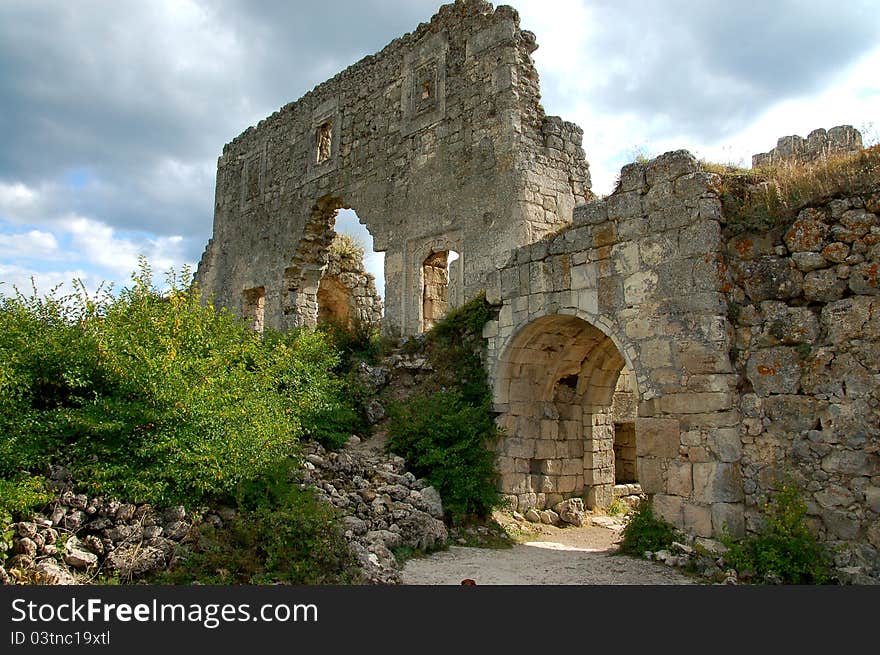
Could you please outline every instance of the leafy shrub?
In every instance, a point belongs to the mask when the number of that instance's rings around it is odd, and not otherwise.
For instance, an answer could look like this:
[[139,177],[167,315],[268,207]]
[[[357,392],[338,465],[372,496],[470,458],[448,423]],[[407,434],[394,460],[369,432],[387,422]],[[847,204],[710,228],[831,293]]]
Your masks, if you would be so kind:
[[807,507],[797,486],[787,481],[764,507],[765,526],[759,534],[749,536],[737,542],[728,537],[723,540],[728,549],[724,556],[725,561],[740,573],[747,572],[755,574],[762,580],[767,576],[778,576],[786,584],[822,584],[830,579],[830,555],[810,531],[805,521]]
[[455,521],[463,521],[472,516],[483,517],[501,501],[497,490],[492,445],[500,435],[492,409],[491,394],[481,356],[483,344],[482,328],[491,315],[489,306],[483,294],[451,312],[427,333],[424,343],[433,371],[424,383],[421,393],[389,406],[388,448],[406,459],[408,465],[416,474],[427,478],[440,492],[447,510]]
[[183,552],[176,566],[158,576],[156,581],[175,584],[190,584],[194,582],[213,584],[348,584],[358,582],[356,563],[341,532],[333,509],[319,501],[312,492],[298,488],[295,478],[296,464],[289,459],[276,466],[259,479],[241,484],[233,493],[233,501],[238,509],[236,516],[219,529],[207,524],[200,526],[196,540],[188,552]]
[[468,403],[458,391],[446,391],[425,395],[417,395],[389,407],[388,448],[406,460],[408,468],[421,477],[425,477],[441,494],[445,508],[457,521],[472,516],[484,516],[500,501],[495,484],[494,455],[487,447],[499,433],[488,405],[475,406]]
[[169,277],[170,291],[162,296],[153,285],[150,267],[144,262],[132,285],[114,298],[108,294],[90,298],[79,285],[73,294],[2,298],[0,317],[0,480],[15,481],[26,471],[37,471],[54,462],[66,465],[89,493],[120,497],[135,502],[199,504],[205,498],[226,494],[243,481],[254,479],[295,450],[298,439],[330,416],[336,419],[329,432],[346,427],[352,413],[343,380],[333,374],[340,358],[323,334],[305,331],[260,335],[248,330],[244,322],[202,300],[197,289],[184,288],[174,276]]
[[623,531],[620,552],[622,553],[640,556],[647,551],[655,552],[669,547],[679,536],[677,530],[671,525],[662,519],[654,515],[650,501],[643,501],[638,506]]

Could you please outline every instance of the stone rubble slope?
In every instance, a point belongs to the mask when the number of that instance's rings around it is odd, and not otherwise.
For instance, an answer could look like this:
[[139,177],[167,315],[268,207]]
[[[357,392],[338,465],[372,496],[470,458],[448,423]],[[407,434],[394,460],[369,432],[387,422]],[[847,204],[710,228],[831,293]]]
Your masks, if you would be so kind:
[[[230,507],[189,512],[181,506],[160,510],[146,504],[137,505],[72,493],[70,475],[63,469],[54,470],[52,483],[62,488],[46,512],[13,524],[12,555],[0,569],[0,584],[14,584],[21,573],[27,580],[40,584],[87,584],[97,581],[100,574],[117,575],[122,582],[128,582],[175,564],[179,548],[191,540],[194,528],[205,522],[220,528],[236,514]],[[356,436],[342,452],[329,452],[317,444],[305,444],[301,488],[312,488],[318,497],[340,511],[345,536],[362,569],[362,578],[369,583],[395,584],[400,582],[399,567],[392,550],[399,547],[428,551],[443,547],[448,539],[440,493],[405,469],[403,459],[357,447]]]

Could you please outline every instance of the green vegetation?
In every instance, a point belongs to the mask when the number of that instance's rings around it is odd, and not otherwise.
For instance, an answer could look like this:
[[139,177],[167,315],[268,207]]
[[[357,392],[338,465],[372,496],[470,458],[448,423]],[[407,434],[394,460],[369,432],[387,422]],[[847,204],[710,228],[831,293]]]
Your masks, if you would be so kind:
[[298,440],[311,434],[331,444],[349,436],[356,417],[344,380],[333,374],[340,358],[323,334],[305,331],[258,335],[248,330],[245,323],[201,300],[197,289],[186,289],[172,273],[169,277],[170,292],[161,295],[153,285],[149,266],[143,261],[140,272],[117,297],[101,292],[91,298],[79,284],[68,296],[59,296],[55,290],[46,297],[17,295],[0,299],[0,513],[16,513],[45,499],[36,480],[53,463],[69,468],[84,492],[161,505],[180,503],[191,506],[232,494],[241,484],[260,479],[277,462],[295,452]]
[[490,310],[483,294],[452,312],[428,333],[426,339],[427,354],[434,370],[421,393],[389,406],[388,448],[406,459],[409,468],[417,475],[425,478],[439,490],[447,510],[456,523],[476,517],[485,517],[500,500],[495,484],[494,455],[490,448],[499,435],[492,410],[491,395],[481,358],[483,326],[490,316]]
[[195,542],[181,553],[177,565],[155,577],[155,583],[190,584],[196,581],[205,584],[353,584],[361,581],[356,577],[357,566],[342,534],[332,508],[319,502],[310,490],[301,490],[296,483],[298,464],[290,458],[269,470],[260,480],[240,484],[233,495],[239,512],[219,530],[208,524],[200,524]]
[[728,549],[723,559],[738,571],[743,578],[756,576],[759,581],[768,576],[777,576],[786,584],[820,584],[830,581],[830,555],[810,531],[805,521],[807,507],[797,486],[787,481],[764,507],[765,526],[759,534],[750,536],[738,542],[728,537],[723,540]]
[[822,203],[835,197],[873,192],[880,183],[880,144],[855,153],[833,156],[811,163],[788,163],[752,170],[738,169],[726,166],[703,163],[703,169],[720,175],[718,189],[721,196],[728,227],[732,232],[762,231],[791,224],[800,210],[808,206]]
[[674,527],[660,518],[655,516],[650,501],[642,501],[634,512],[623,531],[620,547],[620,553],[640,556],[647,551],[654,552],[669,548],[673,541],[679,540],[680,536]]

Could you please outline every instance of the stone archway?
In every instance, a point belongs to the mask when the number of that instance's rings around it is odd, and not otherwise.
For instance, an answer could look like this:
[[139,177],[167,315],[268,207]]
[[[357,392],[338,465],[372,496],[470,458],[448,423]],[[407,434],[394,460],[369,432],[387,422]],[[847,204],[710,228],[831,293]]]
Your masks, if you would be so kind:
[[638,405],[638,388],[630,367],[612,339],[595,326],[573,315],[554,314],[537,318],[520,329],[511,339],[499,360],[495,386],[496,403],[504,410],[498,420],[508,433],[498,452],[501,492],[516,497],[518,508],[551,506],[569,497],[582,496],[589,507],[607,507],[612,503],[615,480],[615,427],[614,400],[621,394],[618,383],[622,378],[633,394],[632,403]]
[[[329,320],[350,327],[355,324],[379,326],[382,319],[382,301],[376,289],[374,277],[364,269],[363,246],[334,230],[339,209],[351,209],[342,199],[324,195],[312,208],[305,232],[291,263],[284,271],[283,287],[285,291],[284,313],[288,327],[301,326],[314,327],[320,322]],[[339,238],[348,239],[348,245]]]

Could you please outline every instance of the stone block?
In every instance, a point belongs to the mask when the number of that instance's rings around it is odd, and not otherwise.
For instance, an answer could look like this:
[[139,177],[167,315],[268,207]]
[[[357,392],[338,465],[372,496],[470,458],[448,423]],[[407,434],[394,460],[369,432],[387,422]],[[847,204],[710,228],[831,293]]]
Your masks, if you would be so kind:
[[770,394],[796,394],[800,387],[800,380],[802,369],[801,360],[796,350],[790,347],[776,347],[753,351],[746,365],[746,375],[758,396],[766,396]]
[[692,414],[712,412],[719,412],[730,408],[732,404],[732,395],[726,392],[702,393],[681,392],[664,395],[658,399],[658,407],[667,414]]
[[601,223],[608,220],[608,212],[607,203],[603,200],[597,200],[593,202],[576,206],[573,212],[573,225],[591,225]]
[[502,491],[506,493],[515,494],[527,493],[532,491],[529,475],[516,473],[510,473],[508,474],[503,474],[499,476],[499,484]]
[[586,503],[589,508],[605,508],[609,507],[613,501],[613,485],[607,484],[592,485],[587,492],[586,497]]
[[649,339],[640,343],[640,360],[643,365],[649,368],[663,368],[672,366],[672,354],[669,340],[662,339]]
[[606,201],[608,209],[608,216],[612,219],[622,219],[640,216],[642,215],[641,193],[637,191],[624,192],[620,191],[607,197]]
[[774,241],[771,235],[767,233],[747,233],[735,236],[727,241],[727,248],[730,255],[741,260],[752,260],[764,256],[771,256],[775,254],[774,247]]
[[646,184],[645,169],[643,164],[636,162],[625,165],[621,168],[619,180],[619,192],[641,191],[645,188]]
[[820,302],[831,302],[840,299],[847,287],[847,281],[839,279],[834,269],[824,269],[808,272],[804,278],[803,287],[803,292],[806,299],[811,301]]
[[595,263],[586,263],[584,264],[572,267],[571,272],[571,287],[573,290],[586,289],[596,289],[598,280],[597,275],[597,268]]
[[645,167],[646,181],[649,186],[653,186],[661,182],[670,181],[685,175],[699,170],[699,163],[693,155],[686,150],[678,150],[664,153],[647,163]]
[[682,229],[679,239],[679,256],[702,255],[716,252],[719,248],[721,237],[720,225],[717,221],[701,220]]
[[712,524],[712,515],[709,507],[688,502],[682,502],[683,529],[688,533],[700,537],[713,537]]
[[862,450],[849,450],[839,449],[822,458],[821,467],[825,472],[849,475],[877,475],[880,471],[880,458],[875,454],[869,454]]
[[613,313],[625,306],[625,297],[622,277],[614,275],[614,276],[603,277],[598,279],[597,287],[598,295],[598,305],[601,312]]
[[692,464],[688,462],[670,461],[667,473],[667,493],[678,496],[689,497],[693,490]]
[[693,463],[694,498],[699,503],[712,504],[720,502],[741,502],[744,497],[742,477],[738,464],[718,462]]
[[712,527],[715,536],[721,536],[726,534],[736,539],[745,536],[745,518],[743,505],[739,503],[732,504],[724,503],[717,503],[711,506],[712,520]]
[[536,440],[517,437],[510,437],[504,440],[501,452],[509,457],[518,458],[525,458],[527,459],[535,457],[536,445]]
[[[563,476],[559,476],[556,480],[556,488],[555,490],[562,494],[567,494],[572,493],[578,490],[578,476],[572,475],[565,475]],[[551,489],[547,491],[555,491]]]
[[589,315],[597,315],[599,311],[599,292],[595,289],[581,289],[583,290],[571,292],[574,297],[573,302],[578,309]]
[[683,499],[677,496],[662,494],[655,494],[652,498],[652,507],[654,515],[660,518],[679,528],[683,527]]
[[823,249],[828,233],[828,226],[821,218],[821,213],[817,216],[810,214],[804,210],[784,235],[785,244],[791,252],[818,252]]
[[742,456],[742,442],[738,428],[715,428],[708,434],[708,445],[710,450],[717,459],[722,462],[736,462],[740,460]]
[[562,475],[582,475],[584,468],[584,462],[582,458],[568,458],[562,460]]
[[867,505],[872,511],[880,515],[880,487],[876,486],[869,486],[865,488],[864,493]]
[[542,440],[535,441],[535,446],[534,457],[537,459],[551,459],[557,457],[557,451],[556,442],[552,440]]
[[854,266],[850,274],[849,281],[849,287],[854,294],[869,295],[880,295],[880,264],[873,262],[866,262]]
[[666,483],[664,471],[662,467],[662,460],[651,457],[638,457],[637,461],[638,479],[643,489],[646,494],[665,493],[666,489]]
[[559,435],[559,423],[555,420],[541,420],[540,433],[541,439],[557,439]]
[[674,458],[678,456],[680,441],[680,428],[678,420],[665,418],[636,418],[636,436],[637,452],[640,457],[644,456],[666,458]]
[[771,422],[767,429],[776,432],[801,432],[813,429],[818,425],[817,402],[813,397],[798,395],[774,395],[765,399],[763,404],[765,415]]
[[[819,269],[824,268],[828,265],[828,262],[821,254],[813,252],[801,252],[795,253],[791,256],[799,271],[806,273]],[[805,278],[804,284],[806,293],[807,282]]]
[[750,261],[742,262],[736,267],[737,271],[743,278],[743,287],[752,301],[757,302],[765,300],[794,298],[802,293],[804,283],[803,274],[798,270],[789,264],[790,259],[772,256],[759,258]]
[[819,336],[819,324],[816,314],[806,307],[789,307],[785,303],[777,301],[766,301],[761,304],[761,311],[763,315],[763,324],[755,344],[762,347],[781,345],[790,345],[802,343],[815,343]]
[[613,463],[613,451],[607,450],[603,450],[599,451],[585,451],[582,462],[582,468],[587,469],[596,469],[610,467]]
[[625,305],[636,306],[646,302],[657,288],[658,276],[656,272],[648,270],[649,271],[639,271],[625,278],[623,285],[623,293]]

